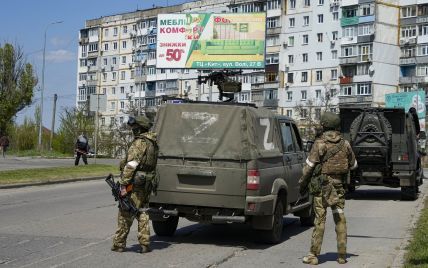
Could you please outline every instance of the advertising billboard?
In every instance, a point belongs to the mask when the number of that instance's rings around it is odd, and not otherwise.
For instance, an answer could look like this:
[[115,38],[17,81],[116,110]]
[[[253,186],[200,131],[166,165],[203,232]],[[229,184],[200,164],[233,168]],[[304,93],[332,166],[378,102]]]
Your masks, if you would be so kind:
[[425,97],[425,91],[413,91],[409,92],[405,92],[386,94],[385,97],[385,102],[386,108],[404,108],[407,113],[412,106],[416,109],[418,116],[421,130],[425,130],[425,118],[426,114]]
[[195,13],[193,14],[158,14],[157,37],[157,68],[182,68],[205,69],[256,69],[265,67],[265,49],[266,13],[233,13],[229,14],[223,13],[216,14],[212,13]]

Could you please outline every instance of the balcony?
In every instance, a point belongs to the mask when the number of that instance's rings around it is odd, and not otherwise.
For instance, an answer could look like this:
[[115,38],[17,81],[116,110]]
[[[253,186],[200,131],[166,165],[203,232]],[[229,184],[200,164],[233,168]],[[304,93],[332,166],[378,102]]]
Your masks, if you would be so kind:
[[156,95],[156,90],[146,90],[145,92],[145,96],[148,97],[155,97]]
[[359,57],[355,56],[351,56],[353,57],[344,57],[340,58],[340,64],[343,65],[355,64],[359,62]]
[[281,32],[281,27],[278,27],[274,28],[268,28],[266,34],[269,35],[273,35],[280,34]]
[[414,76],[409,76],[405,77],[399,77],[399,83],[402,84],[411,84],[416,83],[416,77]]
[[416,19],[416,23],[428,23],[428,15],[419,15],[421,16],[417,16]]
[[400,60],[399,64],[402,65],[412,65],[416,64],[416,58],[414,57],[409,57],[407,58],[400,58]]
[[371,104],[373,100],[373,96],[369,95],[365,96],[366,95],[360,95],[356,96],[339,96],[339,106],[355,106],[364,107],[371,106]]
[[357,43],[364,43],[373,42],[375,38],[375,34],[373,33],[369,35],[367,35],[357,36]]
[[351,84],[353,81],[353,77],[349,76],[343,76],[339,77],[339,83],[342,84]]
[[357,16],[353,17],[342,17],[341,20],[341,26],[343,27],[353,25],[355,25],[359,23],[359,17]]
[[164,91],[165,95],[179,95],[179,89],[175,87],[176,88],[166,88]]
[[142,83],[147,81],[147,76],[145,75],[141,75],[143,76],[135,76],[134,79],[135,83]]
[[264,100],[263,101],[263,107],[269,107],[274,108],[278,107],[278,99],[266,99]]
[[358,23],[365,23],[374,22],[375,20],[375,16],[373,15],[369,16],[360,16],[358,21],[360,22]]
[[87,37],[82,37],[81,39],[80,37],[79,44],[81,45],[89,43],[89,38]]
[[428,55],[423,55],[425,56],[419,56],[416,58],[416,62],[419,64],[427,64],[428,62]]
[[400,46],[408,45],[412,45],[417,43],[417,37],[407,37],[405,38],[400,38]]
[[363,55],[360,55],[360,62],[371,62],[372,60],[372,54],[367,54]]

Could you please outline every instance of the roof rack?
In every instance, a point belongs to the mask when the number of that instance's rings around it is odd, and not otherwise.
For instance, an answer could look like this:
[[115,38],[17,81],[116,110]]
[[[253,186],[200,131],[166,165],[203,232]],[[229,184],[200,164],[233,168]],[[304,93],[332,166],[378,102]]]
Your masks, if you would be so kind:
[[179,103],[185,103],[200,104],[204,104],[223,105],[242,106],[246,106],[250,107],[259,108],[253,103],[242,103],[230,101],[228,102],[220,102],[200,101],[196,101],[188,99],[181,98],[168,96],[163,95],[162,97],[162,101],[165,102],[169,100],[175,101],[179,101]]

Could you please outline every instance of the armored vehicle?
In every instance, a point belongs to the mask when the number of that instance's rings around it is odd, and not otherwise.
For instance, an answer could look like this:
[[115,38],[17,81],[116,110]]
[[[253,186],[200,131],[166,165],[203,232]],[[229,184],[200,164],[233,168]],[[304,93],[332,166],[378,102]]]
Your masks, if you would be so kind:
[[401,187],[401,191],[402,199],[412,200],[417,199],[418,187],[423,181],[423,169],[421,163],[421,158],[417,148],[417,137],[419,126],[418,120],[410,113],[401,108],[365,108],[361,109],[349,108],[340,108],[341,126],[341,131],[345,138],[349,140],[356,156],[359,168],[350,174],[349,188],[350,192],[355,190],[355,185],[382,185],[392,187]]
[[289,117],[274,115],[271,111],[249,105],[241,105],[230,103],[196,103],[165,104],[161,106],[156,117],[155,130],[158,134],[159,154],[157,168],[159,176],[157,194],[151,197],[149,213],[156,234],[162,236],[172,236],[176,230],[179,217],[198,222],[219,223],[249,223],[259,236],[257,240],[270,243],[280,242],[283,226],[283,215],[291,213],[300,217],[302,224],[310,226],[314,220],[309,196],[300,197],[298,181],[302,174],[302,169],[306,156],[298,129]]

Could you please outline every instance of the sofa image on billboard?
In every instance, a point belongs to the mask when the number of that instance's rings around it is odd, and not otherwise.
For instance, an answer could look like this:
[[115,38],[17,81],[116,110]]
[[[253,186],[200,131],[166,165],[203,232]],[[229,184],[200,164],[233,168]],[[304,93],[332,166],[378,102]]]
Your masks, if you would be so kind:
[[200,40],[200,46],[202,54],[207,55],[209,54],[214,55],[260,55],[264,53],[264,40]]

